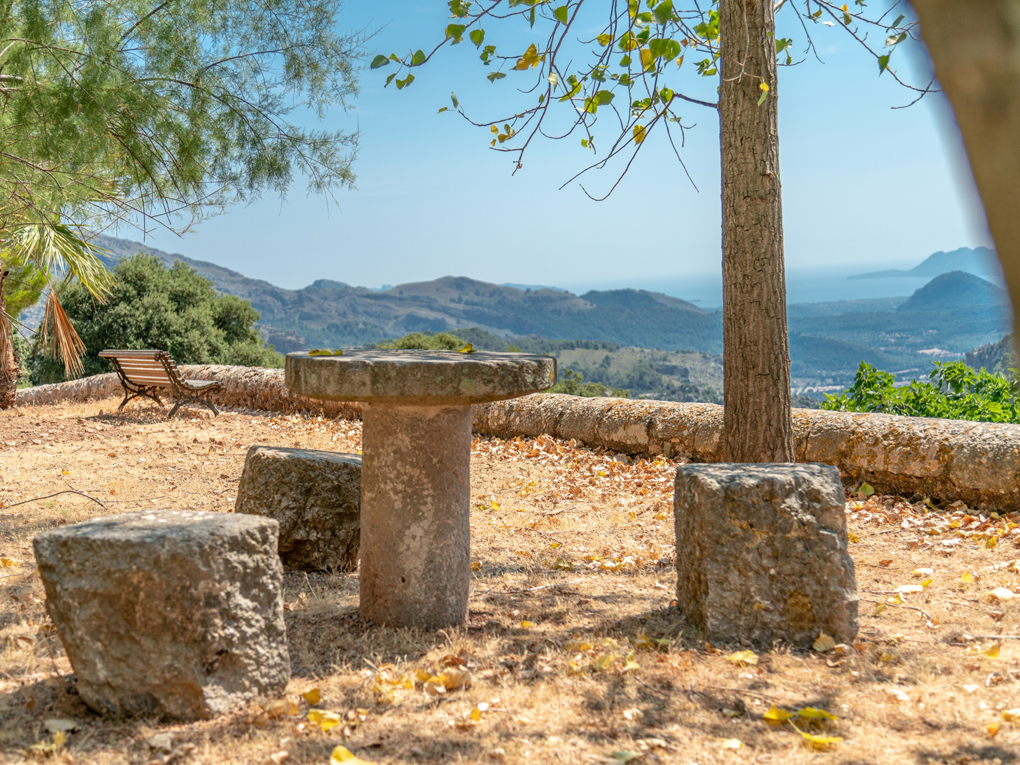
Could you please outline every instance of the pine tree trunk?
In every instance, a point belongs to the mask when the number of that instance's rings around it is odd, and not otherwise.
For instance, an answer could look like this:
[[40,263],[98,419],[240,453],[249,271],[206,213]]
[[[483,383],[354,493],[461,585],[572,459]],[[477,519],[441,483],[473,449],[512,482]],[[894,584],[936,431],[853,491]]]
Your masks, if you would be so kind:
[[1020,0],[913,0],[912,4],[918,14],[922,39],[928,47],[937,77],[953,108],[1004,273],[1016,316],[1020,315],[1020,160]]
[[[730,462],[793,462],[790,380],[778,139],[777,87],[773,3],[769,0],[720,0],[721,69],[720,106],[722,166],[724,385],[724,456]],[[764,103],[758,105],[764,83],[769,87]]]
[[[0,356],[0,410],[5,410],[14,407],[16,399],[17,383],[21,375],[21,371],[14,352],[12,329],[8,324],[8,337]],[[6,271],[1,260],[0,262],[0,310],[6,310],[6,305],[3,296],[3,283]]]

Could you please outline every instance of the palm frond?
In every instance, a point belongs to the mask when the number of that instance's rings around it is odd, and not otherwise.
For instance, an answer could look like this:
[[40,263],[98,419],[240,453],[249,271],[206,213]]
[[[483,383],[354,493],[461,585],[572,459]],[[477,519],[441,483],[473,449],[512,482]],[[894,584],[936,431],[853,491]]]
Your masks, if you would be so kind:
[[60,358],[64,362],[65,377],[71,378],[81,374],[84,370],[82,357],[86,351],[86,346],[77,333],[59,301],[56,290],[51,289],[47,298],[43,322],[43,345],[50,350],[51,354]]
[[12,247],[17,257],[32,261],[49,273],[73,274],[97,301],[104,302],[109,292],[113,277],[98,255],[107,251],[82,239],[68,226],[58,223],[33,223],[17,227],[12,233]]

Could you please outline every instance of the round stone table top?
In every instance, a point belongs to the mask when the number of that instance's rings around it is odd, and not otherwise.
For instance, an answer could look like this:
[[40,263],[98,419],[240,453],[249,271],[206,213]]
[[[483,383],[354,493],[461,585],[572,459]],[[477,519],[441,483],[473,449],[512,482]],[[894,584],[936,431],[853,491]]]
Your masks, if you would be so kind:
[[446,406],[474,404],[512,398],[547,389],[556,382],[556,359],[549,357],[516,353],[477,352],[466,354],[452,351],[396,350],[355,350],[344,352],[342,356],[313,356],[306,352],[287,354],[285,377],[288,388],[301,395],[316,399],[421,406]]

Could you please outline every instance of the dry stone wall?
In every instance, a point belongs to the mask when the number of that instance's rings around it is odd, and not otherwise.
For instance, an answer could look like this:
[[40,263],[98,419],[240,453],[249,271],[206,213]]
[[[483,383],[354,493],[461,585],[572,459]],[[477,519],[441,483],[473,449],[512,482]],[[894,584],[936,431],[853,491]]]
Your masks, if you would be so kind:
[[[1020,426],[886,415],[795,409],[793,415],[796,461],[830,464],[838,467],[846,484],[856,486],[865,480],[883,492],[926,495],[941,499],[961,499],[972,505],[984,504],[995,507],[1020,507]],[[535,394],[527,397],[475,407],[474,431],[499,437],[550,435],[629,454],[658,455],[695,462],[722,462],[723,408],[718,405],[576,397],[559,394]]]
[[[816,462],[838,466],[845,484],[856,486],[865,480],[883,492],[924,495],[947,500],[963,499],[967,504],[1020,508],[1020,425],[1012,425],[813,410],[793,410],[796,461]],[[603,398],[583,398],[559,394],[533,394],[521,398],[473,406],[475,433],[500,437],[549,435],[632,455],[659,455],[694,462],[721,462],[723,411],[720,405]],[[211,365],[181,366],[182,373],[189,379],[217,379],[226,389],[212,400],[221,406],[292,413],[308,412],[360,420],[359,404],[315,401],[290,392],[284,384],[283,370]],[[18,404],[44,404],[120,395],[121,387],[115,375],[111,374],[18,391]]]

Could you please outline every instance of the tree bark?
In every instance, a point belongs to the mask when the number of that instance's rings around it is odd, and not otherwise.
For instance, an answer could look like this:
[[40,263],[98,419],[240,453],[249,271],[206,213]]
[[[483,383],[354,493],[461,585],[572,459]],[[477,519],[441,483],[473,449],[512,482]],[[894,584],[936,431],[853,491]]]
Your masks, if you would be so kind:
[[912,0],[920,21],[920,31],[934,65],[935,73],[953,108],[1009,291],[1015,318],[1020,308],[1020,0]]
[[[721,49],[720,64],[721,80],[719,106],[721,126],[722,186],[724,380],[724,458],[731,462],[793,462],[790,380],[779,159],[774,9],[771,0],[722,0],[719,4]],[[769,87],[764,103],[758,105],[763,83]]]
[[[0,326],[0,332],[6,332],[6,342],[0,342],[0,410],[4,410],[14,407],[16,399],[17,383],[21,375],[21,371],[14,352],[13,337],[13,327],[7,322],[6,327]],[[0,262],[0,311],[6,311],[6,305],[3,296],[3,283],[7,273],[1,260]]]

